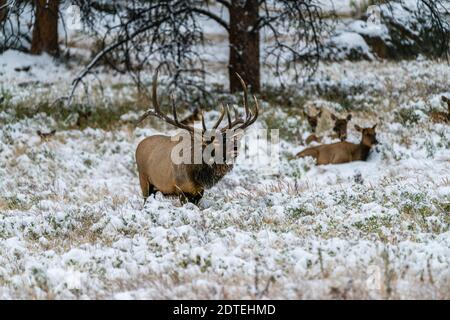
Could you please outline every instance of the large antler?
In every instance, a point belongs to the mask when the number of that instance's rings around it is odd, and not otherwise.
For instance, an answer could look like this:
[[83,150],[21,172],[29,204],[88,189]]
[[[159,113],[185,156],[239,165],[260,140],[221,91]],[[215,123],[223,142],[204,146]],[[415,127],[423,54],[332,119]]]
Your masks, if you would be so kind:
[[[236,75],[239,79],[243,88],[244,94],[244,101],[245,119],[243,119],[239,116],[238,112],[234,107],[235,120],[231,121],[231,114],[229,106],[227,105],[226,111],[228,122],[228,126],[222,129],[221,131],[223,134],[226,130],[230,130],[234,128],[243,130],[255,122],[258,116],[259,112],[259,105],[256,97],[254,95],[253,97],[255,104],[255,109],[254,114],[250,109],[248,105],[248,90],[246,85],[244,81],[240,75],[237,72]],[[240,125],[237,127],[235,126]]]
[[253,113],[250,109],[248,105],[248,90],[246,85],[244,81],[241,76],[237,73],[236,74],[240,81],[243,88],[244,94],[244,101],[245,119],[243,122],[237,129],[241,129],[243,130],[252,124],[256,121],[259,114],[259,104],[255,95],[253,95],[253,99],[255,104],[255,110],[253,115]]
[[138,124],[140,123],[149,116],[154,116],[176,127],[187,130],[190,132],[194,133],[195,131],[194,127],[179,122],[176,110],[175,99],[171,96],[172,107],[173,119],[162,113],[158,102],[157,93],[157,85],[158,71],[157,69],[153,78],[152,91],[152,102],[154,110],[149,110],[142,115],[139,119],[137,123]]
[[[240,75],[236,73],[243,87],[244,93],[244,99],[245,119],[242,119],[234,107],[235,119],[231,121],[231,115],[230,108],[227,104],[226,108],[221,104],[221,113],[218,119],[212,128],[212,130],[217,130],[226,113],[228,121],[228,126],[221,129],[222,134],[228,130],[232,129],[238,125],[237,129],[244,129],[255,122],[259,113],[259,105],[255,96],[253,96],[255,104],[255,113],[253,114],[248,105],[248,94],[247,87]],[[195,131],[194,127],[181,123],[178,119],[174,97],[171,96],[173,119],[162,113],[158,102],[157,93],[157,86],[158,70],[156,70],[153,80],[152,89],[152,102],[154,110],[149,110],[142,115],[137,122],[138,125],[140,123],[149,116],[154,116],[176,127],[187,130],[190,132],[194,133]],[[202,111],[202,125],[203,133],[207,130]]]

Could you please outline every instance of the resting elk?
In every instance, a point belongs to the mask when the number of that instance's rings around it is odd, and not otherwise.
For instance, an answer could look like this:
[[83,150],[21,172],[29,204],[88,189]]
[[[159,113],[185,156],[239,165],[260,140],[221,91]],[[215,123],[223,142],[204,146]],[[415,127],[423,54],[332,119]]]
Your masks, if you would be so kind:
[[345,163],[353,161],[366,161],[372,146],[378,144],[375,131],[376,125],[370,128],[362,128],[358,125],[354,125],[356,130],[362,133],[361,143],[357,144],[351,143],[344,141],[331,144],[327,144],[308,148],[297,154],[297,157],[305,157],[310,156],[316,159],[316,165]]
[[[203,196],[204,190],[212,187],[234,168],[231,160],[237,156],[239,140],[238,133],[254,123],[258,117],[259,107],[257,99],[253,96],[255,107],[254,113],[251,111],[248,102],[247,88],[243,80],[238,76],[244,89],[244,101],[245,119],[241,118],[235,109],[235,120],[232,119],[229,107],[222,109],[220,116],[211,129],[215,135],[205,134],[207,130],[204,119],[202,117],[202,131],[178,121],[175,103],[172,97],[172,118],[161,112],[157,96],[157,72],[153,78],[152,101],[154,110],[147,111],[140,119],[138,123],[149,116],[154,116],[176,127],[188,132],[193,142],[197,139],[200,139],[202,150],[209,147],[213,144],[213,149],[219,145],[222,149],[220,161],[211,161],[202,157],[201,163],[193,163],[194,148],[189,149],[191,162],[187,163],[176,164],[172,159],[172,152],[179,142],[169,136],[163,135],[154,135],[146,138],[139,143],[136,152],[136,159],[139,175],[140,184],[145,203],[146,199],[158,190],[165,195],[174,195],[179,196],[182,203],[189,202],[197,204]],[[228,122],[228,126],[218,129],[221,122],[226,115]]]

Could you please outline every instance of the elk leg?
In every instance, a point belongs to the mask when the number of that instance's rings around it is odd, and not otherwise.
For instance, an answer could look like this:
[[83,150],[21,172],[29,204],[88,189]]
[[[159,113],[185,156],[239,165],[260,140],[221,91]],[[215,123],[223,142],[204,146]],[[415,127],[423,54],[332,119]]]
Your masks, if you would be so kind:
[[148,197],[156,192],[156,191],[153,185],[152,186],[146,178],[146,177],[140,174],[139,177],[140,184],[142,192],[144,199],[144,204],[145,204]]
[[203,189],[202,191],[201,191],[194,195],[187,195],[187,197],[188,201],[196,205],[198,205],[198,204],[202,198],[204,193]]
[[149,184],[148,185],[148,194],[146,198],[144,195],[144,206],[149,196],[152,195],[156,194],[157,191],[153,185]]
[[139,174],[139,180],[142,193],[143,197],[146,199],[149,195],[150,188],[149,183],[145,176],[141,174]]

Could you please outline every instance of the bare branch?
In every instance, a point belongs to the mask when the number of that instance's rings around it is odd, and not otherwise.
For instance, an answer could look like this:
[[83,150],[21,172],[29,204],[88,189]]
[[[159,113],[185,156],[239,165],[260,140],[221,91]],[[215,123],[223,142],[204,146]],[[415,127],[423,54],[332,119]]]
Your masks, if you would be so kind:
[[229,27],[226,21],[225,22],[222,18],[215,14],[209,11],[199,8],[192,8],[192,11],[208,17],[216,22],[220,25],[228,32],[230,31]]

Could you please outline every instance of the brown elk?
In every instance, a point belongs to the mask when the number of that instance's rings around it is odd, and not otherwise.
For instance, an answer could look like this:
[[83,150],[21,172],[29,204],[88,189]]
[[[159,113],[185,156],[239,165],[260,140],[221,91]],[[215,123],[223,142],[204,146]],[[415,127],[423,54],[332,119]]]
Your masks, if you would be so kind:
[[339,118],[332,113],[331,118],[334,122],[333,130],[334,134],[332,137],[335,138],[342,140],[340,141],[345,141],[347,138],[347,128],[348,122],[352,119],[352,115],[348,114],[346,118]]
[[[210,163],[210,159],[202,159],[200,163],[196,164],[192,161],[188,163],[175,164],[172,160],[172,152],[179,142],[169,136],[161,135],[150,136],[140,142],[136,150],[136,159],[141,189],[145,200],[152,194],[158,191],[166,195],[178,195],[183,203],[187,201],[197,204],[203,196],[204,190],[213,186],[234,168],[232,162],[226,160],[237,157],[238,135],[239,131],[243,130],[255,122],[258,116],[259,108],[257,99],[254,95],[255,112],[251,111],[248,104],[247,88],[244,82],[240,77],[244,92],[244,101],[245,119],[241,118],[236,111],[235,118],[232,122],[230,109],[222,107],[220,116],[212,128],[215,135],[208,138],[205,134],[207,130],[204,120],[202,118],[202,129],[199,136],[199,130],[178,121],[175,104],[172,97],[172,105],[173,119],[161,112],[157,97],[157,72],[153,80],[152,102],[154,110],[147,111],[140,119],[138,123],[150,115],[158,118],[174,126],[185,130],[189,133],[192,140],[200,139],[202,150],[212,145],[222,145],[222,159]],[[219,130],[218,127],[226,114],[228,121],[228,126]],[[193,147],[190,151],[191,161],[194,156]]]
[[317,125],[318,125],[318,121],[322,114],[322,110],[321,110],[314,116],[312,116],[308,114],[305,112],[304,113],[311,128],[312,134],[307,137],[305,141],[307,145],[314,141],[319,142],[321,141],[321,138],[316,135]]
[[356,130],[362,133],[361,143],[357,144],[351,143],[345,141],[308,148],[297,154],[297,157],[305,157],[310,156],[316,159],[316,165],[345,163],[353,161],[366,161],[372,146],[378,144],[375,131],[376,125],[370,128],[362,128],[357,125],[354,126]]

